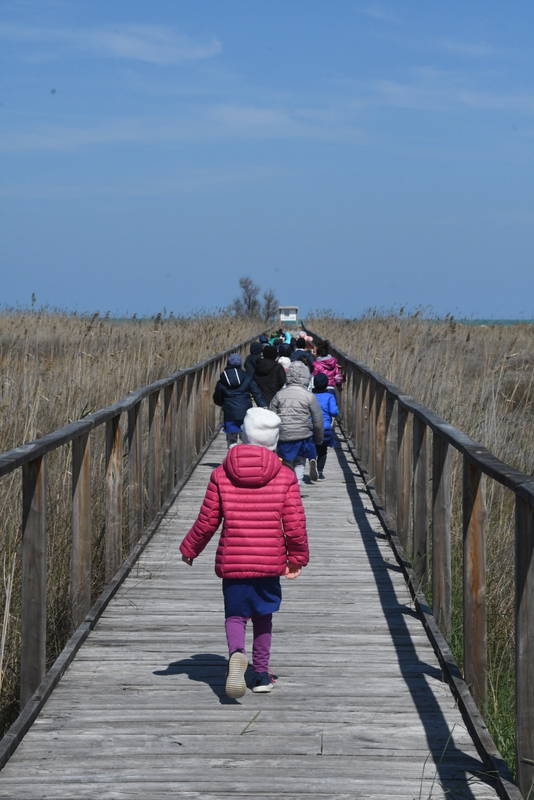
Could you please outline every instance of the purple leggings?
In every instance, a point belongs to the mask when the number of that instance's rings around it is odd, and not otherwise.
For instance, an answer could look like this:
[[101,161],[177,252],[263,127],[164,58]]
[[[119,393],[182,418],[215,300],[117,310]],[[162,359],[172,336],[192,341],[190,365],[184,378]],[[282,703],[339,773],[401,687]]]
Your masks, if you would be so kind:
[[[259,673],[268,671],[272,632],[272,614],[252,616],[253,632],[253,669]],[[228,616],[225,621],[225,625],[229,654],[236,650],[245,650],[245,637],[248,618],[240,616]]]

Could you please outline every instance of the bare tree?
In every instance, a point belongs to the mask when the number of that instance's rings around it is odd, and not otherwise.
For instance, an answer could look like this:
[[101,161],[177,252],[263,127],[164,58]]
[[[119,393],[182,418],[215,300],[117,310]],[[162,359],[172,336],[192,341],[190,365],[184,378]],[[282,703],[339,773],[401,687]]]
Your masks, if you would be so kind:
[[261,308],[261,304],[258,298],[260,290],[254,283],[250,277],[241,277],[239,280],[239,285],[241,289],[241,296],[234,299],[230,305],[230,310],[238,316],[244,315],[253,317],[260,316]]
[[266,321],[270,321],[275,318],[278,310],[279,304],[278,300],[272,289],[266,290],[263,295],[263,312],[262,316]]

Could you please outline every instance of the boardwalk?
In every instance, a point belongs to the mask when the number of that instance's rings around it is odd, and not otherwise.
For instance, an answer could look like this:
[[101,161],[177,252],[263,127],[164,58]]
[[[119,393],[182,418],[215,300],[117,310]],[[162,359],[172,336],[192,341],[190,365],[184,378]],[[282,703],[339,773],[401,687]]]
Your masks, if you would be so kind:
[[285,598],[281,612],[275,616],[272,665],[280,680],[271,695],[246,694],[239,702],[224,697],[225,647],[220,584],[213,574],[214,540],[191,570],[179,561],[176,546],[197,513],[210,471],[224,456],[223,438],[219,436],[191,478],[138,563],[67,672],[24,741],[0,775],[0,798],[35,800],[74,798],[135,799],[248,797],[266,800],[317,798],[377,798],[488,798],[498,796],[484,778],[484,769],[457,710],[421,624],[414,614],[409,594],[345,446],[329,457],[326,482],[305,487],[303,494],[308,516],[311,563],[296,582],[284,582]]

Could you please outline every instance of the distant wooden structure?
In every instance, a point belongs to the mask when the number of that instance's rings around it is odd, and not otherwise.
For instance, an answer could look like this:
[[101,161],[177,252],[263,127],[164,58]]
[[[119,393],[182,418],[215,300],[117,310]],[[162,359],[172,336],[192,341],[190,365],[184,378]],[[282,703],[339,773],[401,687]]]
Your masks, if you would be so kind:
[[279,321],[282,326],[287,327],[296,327],[299,321],[299,310],[297,306],[289,305],[279,306]]
[[[211,651],[220,649],[220,599],[209,556],[198,571],[182,569],[176,551],[177,541],[195,515],[212,466],[224,456],[218,410],[211,401],[211,391],[230,351],[246,351],[248,342],[132,393],[119,402],[38,440],[0,455],[0,477],[21,470],[22,542],[21,714],[0,742],[0,798],[136,797],[217,796],[221,790],[271,799],[283,791],[289,796],[365,797],[369,800],[422,797],[521,798],[483,722],[487,677],[484,476],[512,490],[516,508],[516,626],[518,775],[525,798],[534,786],[534,479],[517,472],[374,372],[331,346],[348,378],[343,394],[343,444],[328,480],[305,491],[317,567],[297,583],[279,634],[281,666],[290,670],[269,698],[250,699],[236,710],[221,695],[225,662]],[[72,448],[72,551],[70,589],[74,633],[55,663],[46,673],[47,511],[47,455],[62,446]],[[464,464],[461,494],[464,519],[464,675],[460,673],[447,644],[451,611],[451,450],[459,452]],[[107,584],[101,596],[92,597],[91,450],[94,429],[105,430],[105,528],[103,536]],[[432,530],[432,610],[418,588],[428,566],[428,532]],[[174,692],[161,678],[177,674],[189,676]],[[191,621],[190,598],[200,614]],[[155,672],[168,655],[167,672]],[[196,693],[199,683],[212,688]]]

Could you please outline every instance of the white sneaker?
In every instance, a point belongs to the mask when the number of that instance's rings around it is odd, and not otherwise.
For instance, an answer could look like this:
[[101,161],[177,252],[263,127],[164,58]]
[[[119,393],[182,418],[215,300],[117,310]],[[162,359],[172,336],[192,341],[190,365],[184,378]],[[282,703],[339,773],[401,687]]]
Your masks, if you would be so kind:
[[228,662],[228,671],[226,680],[225,691],[226,695],[232,698],[238,698],[243,696],[246,692],[245,672],[248,665],[248,659],[244,652],[240,651],[234,651],[231,655]]

